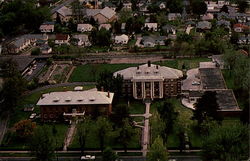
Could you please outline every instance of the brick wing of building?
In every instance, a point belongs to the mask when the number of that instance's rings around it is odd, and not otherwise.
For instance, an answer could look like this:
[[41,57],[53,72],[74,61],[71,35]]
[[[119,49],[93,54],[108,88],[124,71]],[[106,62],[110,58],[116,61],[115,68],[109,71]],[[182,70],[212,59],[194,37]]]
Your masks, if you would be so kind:
[[118,74],[122,75],[124,80],[123,87],[123,95],[133,97],[136,99],[160,99],[165,97],[176,96],[181,94],[181,80],[183,76],[183,75],[182,71],[175,69],[163,66],[156,65],[149,63],[147,64],[141,65],[137,67],[132,67],[122,70],[118,71],[114,73],[114,76],[117,76]]
[[101,114],[107,115],[111,113],[112,111],[112,104],[114,93],[107,92],[93,91],[67,91],[65,92],[53,92],[45,94],[43,94],[39,101],[37,103],[38,106],[40,106],[41,114],[41,119],[44,121],[58,120],[64,116],[66,114],[79,113],[83,113],[87,115],[90,115],[97,112]]

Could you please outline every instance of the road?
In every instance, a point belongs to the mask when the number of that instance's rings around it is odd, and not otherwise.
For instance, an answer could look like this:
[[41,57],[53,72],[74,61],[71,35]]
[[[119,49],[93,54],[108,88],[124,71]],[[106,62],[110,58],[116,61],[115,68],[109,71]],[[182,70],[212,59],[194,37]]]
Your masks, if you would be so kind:
[[51,14],[55,13],[54,12],[62,7],[67,5],[75,1],[76,0],[67,0],[63,2],[62,3],[57,5],[55,8],[51,9]]
[[[198,156],[170,156],[169,159],[175,159],[175,161],[202,161],[200,157]],[[31,157],[0,157],[0,161],[31,161],[29,160],[33,158]],[[141,156],[129,156],[125,157],[120,157],[120,161],[146,161],[146,158]],[[61,161],[78,161],[80,160],[79,157],[75,156],[76,157],[59,157],[58,160]],[[97,157],[95,161],[100,161],[103,160],[99,157]],[[56,160],[55,158],[54,160]]]
[[1,144],[5,134],[8,122],[9,118],[9,116],[5,117],[4,116],[0,117],[0,146]]

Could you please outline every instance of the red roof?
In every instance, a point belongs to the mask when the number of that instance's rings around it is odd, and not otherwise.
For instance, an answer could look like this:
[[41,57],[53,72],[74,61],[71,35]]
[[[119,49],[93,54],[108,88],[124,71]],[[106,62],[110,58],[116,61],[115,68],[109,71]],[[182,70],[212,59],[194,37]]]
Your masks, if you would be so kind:
[[234,24],[234,28],[238,28],[239,26],[239,28],[248,29],[249,27],[245,25],[241,24],[237,23],[239,24]]
[[63,34],[56,34],[56,40],[68,40],[68,37],[70,36]]

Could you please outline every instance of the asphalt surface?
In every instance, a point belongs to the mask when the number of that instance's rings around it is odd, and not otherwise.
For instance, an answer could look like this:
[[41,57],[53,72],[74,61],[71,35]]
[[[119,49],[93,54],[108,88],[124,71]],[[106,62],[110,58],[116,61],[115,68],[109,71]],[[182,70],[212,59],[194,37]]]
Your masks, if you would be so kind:
[[40,71],[42,70],[46,63],[44,62],[37,62],[36,64],[37,66],[35,70],[32,70],[34,71],[30,74],[32,75],[27,75],[27,74],[23,77],[27,80],[30,81],[39,74]]
[[[169,159],[169,161],[202,161],[199,156],[171,156]],[[0,161],[29,161],[33,158],[29,157],[8,157],[10,158],[4,157],[0,157]],[[121,157],[119,161],[146,161],[146,158],[144,157],[136,157],[130,156],[128,157]],[[80,157],[61,157],[57,159],[60,161],[80,161]],[[95,161],[100,161],[103,159],[99,158],[96,158]],[[53,160],[56,161],[56,158]]]

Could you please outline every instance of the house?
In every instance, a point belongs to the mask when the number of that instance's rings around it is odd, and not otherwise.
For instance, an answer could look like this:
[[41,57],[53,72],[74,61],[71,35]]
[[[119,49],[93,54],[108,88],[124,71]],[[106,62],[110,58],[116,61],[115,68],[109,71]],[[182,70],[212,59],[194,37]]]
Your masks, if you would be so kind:
[[132,9],[132,3],[130,2],[124,2],[123,5],[123,9],[130,10]]
[[229,2],[228,1],[220,0],[216,1],[218,2],[207,0],[209,1],[205,1],[205,2],[207,6],[207,12],[210,13],[214,13],[219,12],[221,8],[225,5],[229,5]]
[[39,47],[42,54],[50,54],[52,52],[52,48],[47,44],[45,44]]
[[157,31],[158,29],[158,24],[156,23],[145,23],[144,25],[144,29],[146,29],[148,31]]
[[229,14],[225,12],[219,12],[221,13],[217,13],[217,20],[228,19],[230,19]]
[[112,105],[114,94],[115,93],[96,91],[66,91],[62,92],[54,92],[43,94],[37,103],[37,104],[40,108],[41,114],[41,120],[44,121],[52,121],[59,120],[69,115],[74,113],[76,115],[81,113],[84,115],[89,115],[93,114],[97,112],[104,115],[109,115],[112,111]]
[[236,13],[236,19],[238,23],[246,23],[250,17],[250,15],[248,15],[244,13]]
[[112,24],[100,24],[98,29],[101,30],[99,29],[103,28],[107,30],[110,30],[112,26],[110,25]]
[[91,43],[88,37],[88,35],[84,34],[76,34],[78,35],[73,35],[73,38],[76,39],[76,42],[78,46],[91,46]]
[[238,24],[234,24],[233,28],[235,32],[241,32],[248,31],[250,28],[250,27],[247,26],[243,24],[237,23]]
[[196,27],[197,29],[204,30],[210,30],[212,26],[212,24],[210,22],[206,21],[202,21],[198,22],[198,23]]
[[86,16],[90,18],[91,17],[93,17],[99,24],[112,22],[116,20],[117,19],[116,12],[108,7],[106,7],[102,9],[86,9]]
[[132,67],[118,71],[113,74],[116,78],[119,74],[120,75],[122,76],[124,80],[122,90],[122,94],[125,96],[132,97],[135,99],[143,99],[141,100],[149,99],[153,100],[154,99],[160,99],[169,97],[173,96],[177,96],[181,94],[181,80],[183,76],[183,75],[182,71],[175,69],[163,66],[151,64],[149,61],[148,64],[141,65],[137,67]]
[[69,44],[70,36],[66,34],[56,34],[55,43],[55,44],[60,45],[65,44]]
[[210,13],[206,13],[208,14],[203,15],[201,19],[204,21],[209,21],[214,19],[214,15]]
[[167,38],[166,36],[143,36],[141,40],[141,44],[145,47],[155,47],[157,45],[165,45],[165,40],[166,42]]
[[216,22],[217,26],[222,26],[228,28],[230,28],[230,21],[222,20],[220,20]]
[[52,22],[46,22],[42,24],[39,29],[41,30],[39,31],[46,33],[50,33],[54,32],[54,24],[56,23]]
[[141,2],[140,3],[139,2],[137,6],[139,7],[139,11],[142,12],[148,12],[148,5],[150,4]]
[[246,45],[250,45],[250,34],[242,36],[241,35],[238,39],[238,43],[237,41],[238,44]]
[[92,31],[93,27],[91,24],[78,24],[77,27],[77,31],[80,32],[88,32]]
[[129,37],[127,35],[123,34],[122,35],[116,36],[115,37],[115,44],[120,44],[124,45],[128,43]]
[[38,40],[42,40],[46,41],[48,40],[48,36],[47,35],[39,34],[25,34],[27,35],[23,35],[15,39],[9,44],[8,45],[8,49],[10,53],[18,53],[24,50],[28,47],[34,45],[36,45],[36,41]]
[[72,9],[69,8],[65,6],[64,6],[60,8],[53,13],[52,18],[55,22],[58,16],[59,16],[59,17],[62,23],[63,22],[68,22],[72,17]]
[[108,2],[103,2],[102,4],[103,8],[108,7],[114,11],[116,11],[116,7],[117,9],[116,5],[111,2],[107,1]]
[[160,1],[156,3],[157,5],[157,7],[158,5],[161,10],[166,8],[166,2],[165,2]]
[[179,13],[169,13],[168,16],[167,16],[169,21],[177,20],[177,19],[181,18],[181,14]]
[[163,26],[162,27],[163,32],[173,34],[175,35],[176,33],[176,27],[172,25],[167,24]]

